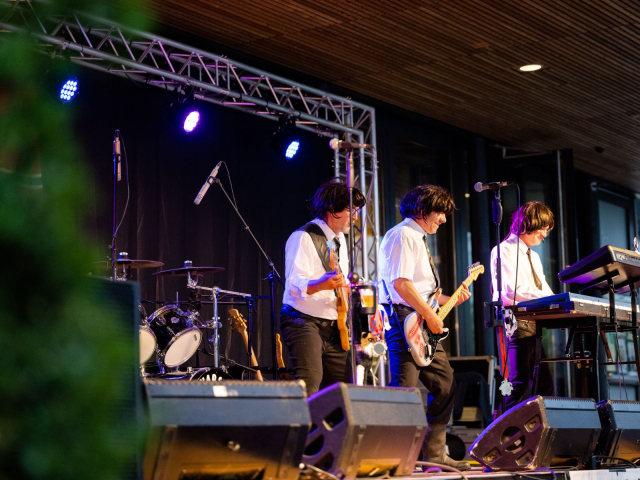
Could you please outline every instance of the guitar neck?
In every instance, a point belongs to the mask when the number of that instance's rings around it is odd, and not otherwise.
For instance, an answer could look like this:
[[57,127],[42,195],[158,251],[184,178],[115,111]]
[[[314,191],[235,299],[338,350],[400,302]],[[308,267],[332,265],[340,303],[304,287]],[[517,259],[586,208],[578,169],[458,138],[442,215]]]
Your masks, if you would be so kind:
[[458,288],[451,296],[444,306],[443,304],[438,313],[439,318],[443,320],[450,312],[457,302],[463,289],[463,285],[469,286],[473,280],[470,275]]

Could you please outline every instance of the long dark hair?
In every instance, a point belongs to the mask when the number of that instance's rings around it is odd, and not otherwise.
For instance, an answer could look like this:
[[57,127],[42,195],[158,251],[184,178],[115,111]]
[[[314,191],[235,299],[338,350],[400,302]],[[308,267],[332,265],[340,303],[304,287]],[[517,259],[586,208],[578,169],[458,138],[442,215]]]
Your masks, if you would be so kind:
[[447,215],[451,215],[455,209],[455,204],[448,190],[440,186],[424,184],[416,187],[404,195],[400,203],[399,208],[401,215],[405,218],[423,218],[434,212],[441,212]]
[[[309,208],[311,212],[316,218],[323,219],[328,214],[337,214],[349,207],[349,192],[346,184],[335,179],[321,185],[313,196],[309,201]],[[359,209],[366,204],[366,200],[362,192],[357,188],[353,186],[352,193],[352,197],[353,207]]]

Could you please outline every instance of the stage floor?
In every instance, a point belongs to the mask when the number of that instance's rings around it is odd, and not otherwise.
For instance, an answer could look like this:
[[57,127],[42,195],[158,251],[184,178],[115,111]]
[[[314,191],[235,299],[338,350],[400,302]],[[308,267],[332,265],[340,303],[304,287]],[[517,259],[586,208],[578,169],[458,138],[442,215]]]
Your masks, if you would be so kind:
[[[570,470],[558,469],[533,471],[511,472],[483,472],[481,467],[472,467],[472,469],[463,473],[467,479],[476,479],[507,480],[516,479],[520,480],[527,479],[574,480],[640,480],[640,468],[587,470]],[[459,479],[461,478],[459,474],[452,472],[433,473],[431,472],[415,472],[411,477],[392,477],[397,480],[413,480],[427,478],[437,478],[438,480]]]

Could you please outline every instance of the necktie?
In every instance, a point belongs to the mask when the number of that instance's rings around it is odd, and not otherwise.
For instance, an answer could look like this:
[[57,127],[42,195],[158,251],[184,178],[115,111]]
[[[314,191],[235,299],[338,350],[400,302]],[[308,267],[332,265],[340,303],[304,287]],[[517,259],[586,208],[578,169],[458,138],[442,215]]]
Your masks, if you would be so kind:
[[335,236],[333,240],[335,247],[335,251],[337,259],[339,262],[340,256],[340,244],[338,236]]
[[534,268],[531,257],[531,252],[530,247],[527,251],[527,254],[531,268],[532,273],[534,281],[536,287],[540,290],[542,289],[542,285],[541,281],[537,275]]
[[431,255],[429,247],[427,241],[427,236],[425,235],[424,234],[423,239],[426,249],[429,261],[435,280],[436,284],[435,288],[436,290],[438,289],[440,285],[440,281],[438,273]]

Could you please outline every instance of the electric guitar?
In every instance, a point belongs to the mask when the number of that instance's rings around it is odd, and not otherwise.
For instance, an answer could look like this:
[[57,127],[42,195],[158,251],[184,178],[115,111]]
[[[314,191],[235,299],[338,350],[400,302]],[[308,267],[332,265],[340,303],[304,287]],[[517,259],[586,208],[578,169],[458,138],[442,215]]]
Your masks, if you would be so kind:
[[[248,342],[248,338],[246,321],[237,309],[230,309],[229,311],[232,329],[237,332],[240,333],[243,338],[245,348],[245,352],[249,350]],[[253,350],[251,350],[250,361],[250,367],[258,367],[258,363]],[[261,373],[258,369],[255,374],[255,379],[259,381],[264,381]]]
[[[276,357],[278,369],[281,370],[286,368],[283,358],[282,351],[283,353],[282,346],[281,337],[279,333],[276,333]],[[291,381],[295,378],[289,373],[284,371],[280,371],[279,375],[281,380]]]
[[[412,356],[417,365],[422,367],[427,366],[432,362],[434,356],[439,342],[443,340],[449,335],[449,328],[443,328],[443,333],[439,334],[432,333],[429,329],[424,318],[420,316],[416,311],[406,317],[404,324],[404,332],[407,345]],[[431,308],[435,311],[441,320],[445,318],[455,305],[459,298],[464,285],[468,286],[477,279],[480,274],[484,273],[484,266],[478,262],[468,267],[468,276],[460,286],[451,296],[447,303],[440,307],[438,305],[438,299],[442,291],[440,288],[429,298],[427,302]]]
[[[341,347],[346,351],[350,350],[350,332],[346,320],[349,304],[350,288],[346,286],[335,288],[337,300],[337,311],[338,313],[337,326],[340,333]],[[337,255],[335,251],[335,246],[332,240],[328,240],[327,244],[329,255],[329,260],[330,268],[337,273],[341,273],[341,271]]]

